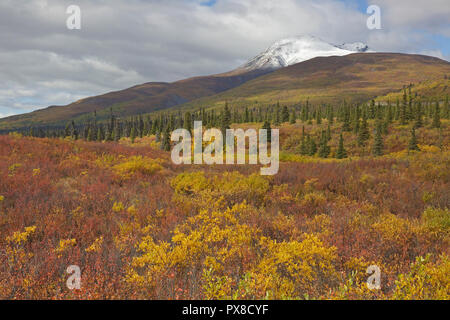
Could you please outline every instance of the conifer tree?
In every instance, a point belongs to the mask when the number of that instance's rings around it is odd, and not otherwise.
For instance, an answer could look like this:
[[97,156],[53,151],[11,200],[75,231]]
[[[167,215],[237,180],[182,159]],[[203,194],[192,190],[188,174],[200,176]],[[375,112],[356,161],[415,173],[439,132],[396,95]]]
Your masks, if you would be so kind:
[[316,154],[317,150],[317,146],[313,137],[312,139],[308,133],[307,137],[307,141],[308,153],[309,156],[314,156]]
[[191,133],[192,131],[192,122],[191,113],[189,111],[184,114],[183,128],[187,130]]
[[355,117],[353,121],[353,132],[354,134],[358,134],[360,127],[360,120],[358,115],[355,115]]
[[144,123],[143,119],[141,115],[139,115],[138,119],[139,133],[139,137],[142,138],[144,134]]
[[326,132],[324,131],[322,131],[320,143],[319,147],[318,152],[319,157],[323,158],[327,158],[330,152],[330,148],[327,144],[327,139]]
[[418,147],[415,132],[415,128],[413,127],[411,131],[411,135],[408,147],[408,150],[415,151],[420,151],[420,148]]
[[282,110],[281,119],[282,117],[282,122],[284,123],[289,121],[289,112],[287,106],[284,106]]
[[347,157],[347,153],[344,147],[343,136],[341,132],[340,137],[338,147],[336,154],[336,158],[338,159],[342,159]]
[[327,141],[330,141],[331,139],[331,127],[329,123],[328,124],[326,133],[326,137]]
[[279,108],[280,110],[279,102],[277,102],[277,104],[275,108],[274,118],[273,119],[274,125],[279,126],[280,124],[280,112]]
[[306,139],[305,136],[304,131],[302,137],[302,138],[299,150],[299,153],[302,155],[307,155],[308,153],[308,144]]
[[136,130],[134,126],[134,124],[131,128],[130,135],[131,143],[134,143],[135,142],[136,134]]
[[64,137],[66,137],[70,136],[70,123],[69,121],[66,125],[64,132]]
[[93,137],[92,128],[90,127],[88,128],[87,137],[87,141],[93,141]]
[[327,120],[328,118],[328,123],[332,125],[334,121],[334,118],[333,109],[330,105],[328,109],[328,113]]
[[372,99],[370,103],[369,110],[369,119],[374,119],[376,114],[375,107],[375,101]]
[[295,110],[294,108],[291,112],[289,121],[290,123],[291,124],[295,124],[296,122],[296,115]]
[[421,102],[419,101],[415,109],[415,121],[414,126],[415,128],[419,128],[423,126],[422,113]]
[[345,131],[351,131],[350,120],[350,113],[348,107],[345,107],[345,110],[343,110],[344,114],[343,115],[343,125],[342,130]]
[[373,155],[376,156],[381,156],[383,153],[383,146],[382,131],[381,124],[378,120],[376,127],[376,130],[374,140],[374,144],[372,150]]
[[161,144],[161,149],[165,151],[170,151],[171,147],[170,134],[170,128],[167,126],[164,131],[163,134]]
[[439,103],[440,102],[436,101],[433,116],[432,127],[435,128],[440,128],[441,124],[440,119],[440,114]]
[[[226,129],[230,129],[231,121],[231,114],[228,107],[228,103],[226,103],[221,118],[221,130],[223,135],[227,134],[226,133]],[[224,141],[225,143],[225,138]]]
[[398,98],[397,97],[396,104],[394,112],[394,118],[397,122],[399,120],[400,116],[400,103]]
[[271,128],[270,123],[266,120],[263,125],[262,128],[262,129],[266,129],[267,135],[267,142],[270,143],[271,141]]
[[247,106],[245,109],[244,118],[243,122],[246,123],[250,122],[249,121],[249,112]]
[[97,132],[97,141],[102,141],[104,140],[103,133],[101,126],[99,126]]
[[365,114],[363,114],[363,118],[362,121],[358,134],[357,140],[358,146],[365,146],[366,142],[370,137],[367,120],[365,116]]
[[400,120],[400,124],[405,125],[407,122],[407,100],[406,91],[404,90],[402,103],[400,109],[400,116],[399,114]]

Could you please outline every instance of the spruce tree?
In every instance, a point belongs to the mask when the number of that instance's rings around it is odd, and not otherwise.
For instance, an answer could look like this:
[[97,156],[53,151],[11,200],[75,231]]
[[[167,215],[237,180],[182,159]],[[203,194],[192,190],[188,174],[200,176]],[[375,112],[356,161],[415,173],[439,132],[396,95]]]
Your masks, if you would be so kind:
[[343,115],[343,125],[342,130],[345,131],[351,131],[350,118],[350,113],[348,109],[348,107],[346,107],[344,111],[343,109],[344,114]]
[[330,152],[330,148],[327,144],[327,139],[326,132],[324,131],[322,131],[320,143],[319,147],[318,152],[319,157],[323,158],[327,158]]
[[411,135],[409,143],[408,150],[415,151],[420,151],[420,148],[418,147],[415,132],[415,128],[413,127],[411,131]]
[[296,116],[295,109],[293,109],[290,115],[290,121],[289,119],[290,124],[295,124],[296,122]]
[[102,132],[101,126],[98,127],[97,136],[97,141],[103,141],[104,139],[103,134],[103,130]]
[[281,118],[283,123],[288,122],[289,120],[289,112],[287,106],[284,106],[282,110]]
[[365,116],[365,114],[363,114],[363,118],[362,121],[358,134],[357,140],[358,146],[365,146],[366,142],[370,137],[367,120]]
[[121,123],[117,122],[115,124],[113,135],[114,142],[115,140],[116,142],[120,140],[121,139],[121,135],[120,124]]
[[382,132],[381,123],[379,122],[377,122],[376,129],[376,131],[374,139],[374,143],[373,147],[372,152],[374,156],[381,156],[383,153],[383,145]]
[[418,102],[416,107],[415,110],[415,121],[414,126],[415,128],[419,128],[423,126],[422,113],[421,102]]
[[[231,121],[231,114],[228,108],[228,103],[226,103],[221,118],[221,130],[223,135],[225,136],[226,132],[226,129],[230,129]],[[225,143],[225,138],[224,141]]]
[[372,99],[370,103],[369,110],[369,117],[370,119],[374,119],[376,114],[375,107],[375,101]]
[[338,147],[336,154],[336,158],[341,159],[345,158],[347,157],[347,153],[344,147],[343,136],[341,132],[340,137]]
[[407,122],[407,100],[406,91],[404,90],[402,103],[400,107],[400,114],[399,116],[400,120],[400,124],[405,125]]
[[322,118],[320,109],[319,108],[316,112],[316,124],[320,125],[321,124],[321,120]]
[[356,115],[353,122],[353,132],[354,134],[358,134],[360,127],[360,120],[358,115]]
[[192,119],[191,114],[190,112],[186,112],[184,115],[183,128],[187,130],[191,133],[192,131]]
[[300,146],[299,153],[302,155],[307,155],[308,153],[308,146],[306,142],[306,140],[304,136],[302,136],[302,138]]
[[130,135],[131,143],[134,143],[135,142],[136,134],[136,130],[134,126],[134,124],[131,128]]
[[435,128],[440,128],[441,124],[440,119],[440,112],[439,103],[440,102],[436,101],[433,116],[432,127]]
[[93,141],[93,135],[91,127],[89,127],[87,134],[87,141]]
[[278,101],[274,112],[274,117],[273,119],[274,125],[279,126],[280,124],[281,119],[280,118],[280,108],[279,103]]
[[329,105],[328,115],[327,120],[328,118],[328,123],[331,124],[333,124],[334,120],[333,108],[330,106]]
[[331,139],[331,127],[329,123],[328,124],[326,133],[326,137],[327,141],[330,141]]
[[163,134],[161,144],[161,149],[165,151],[170,151],[171,146],[170,135],[170,128],[167,126],[164,131]]
[[307,141],[308,153],[309,156],[314,156],[316,154],[317,150],[317,146],[314,139],[315,138],[311,138],[308,133],[307,137]]
[[271,128],[270,123],[266,120],[263,125],[262,128],[262,129],[266,129],[267,135],[267,142],[270,143],[271,141]]
[[244,118],[243,122],[246,123],[250,122],[249,121],[249,112],[247,106],[245,109]]

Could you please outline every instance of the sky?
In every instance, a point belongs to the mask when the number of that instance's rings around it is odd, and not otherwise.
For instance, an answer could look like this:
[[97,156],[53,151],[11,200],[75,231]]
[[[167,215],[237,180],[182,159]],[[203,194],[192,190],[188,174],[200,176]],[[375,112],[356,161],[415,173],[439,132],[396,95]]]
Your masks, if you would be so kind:
[[[377,52],[399,52],[431,55],[450,61],[450,5],[449,0],[219,0],[0,0],[0,117],[29,112],[52,105],[64,105],[85,97],[122,89],[145,82],[156,81],[170,82],[194,76],[211,74],[229,71],[241,65],[279,39],[305,34],[313,35],[333,44],[361,41]],[[69,16],[66,12],[68,5],[78,5],[81,10],[81,30],[69,30],[65,24]],[[381,12],[381,29],[368,30],[366,23],[368,5],[379,5]]]

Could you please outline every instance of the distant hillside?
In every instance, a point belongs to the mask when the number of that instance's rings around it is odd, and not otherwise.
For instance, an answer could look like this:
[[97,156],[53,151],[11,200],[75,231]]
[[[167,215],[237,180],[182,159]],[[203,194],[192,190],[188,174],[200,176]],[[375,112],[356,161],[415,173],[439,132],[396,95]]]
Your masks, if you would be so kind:
[[[442,101],[445,100],[447,95],[450,95],[450,78],[446,77],[441,79],[433,80],[428,80],[415,84],[411,85],[411,90],[412,96],[418,99],[430,99]],[[401,100],[403,96],[403,90],[399,90],[376,98],[375,101],[385,102],[389,101],[394,102],[398,99]]]
[[30,126],[49,125],[64,125],[69,120],[82,121],[96,111],[98,120],[108,118],[111,107],[115,115],[127,116],[151,112],[168,108],[185,103],[194,99],[211,95],[236,87],[256,77],[269,72],[268,70],[259,70],[251,71],[237,70],[231,72],[208,76],[195,77],[170,83],[160,82],[151,82],[121,90],[83,99],[65,106],[53,106],[26,114],[11,116],[0,120],[0,130],[16,129]]
[[[335,103],[342,102],[345,98],[346,102],[363,102],[376,97],[401,90],[404,85],[426,81],[436,81],[444,78],[444,75],[450,75],[450,63],[440,59],[428,56],[393,53],[356,53],[344,56],[319,57],[283,68],[252,80],[240,86],[210,97],[195,100],[184,105],[183,108],[202,107],[214,107],[223,106],[227,100],[233,107],[246,106],[254,104],[273,104],[278,101],[283,104],[294,104],[308,99],[312,102]],[[442,87],[441,89],[448,92],[448,87]]]

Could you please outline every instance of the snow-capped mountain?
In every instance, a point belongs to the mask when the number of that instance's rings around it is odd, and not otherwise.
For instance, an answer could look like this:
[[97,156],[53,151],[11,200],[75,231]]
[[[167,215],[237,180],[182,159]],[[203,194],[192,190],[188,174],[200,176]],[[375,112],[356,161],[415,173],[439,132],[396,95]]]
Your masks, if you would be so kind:
[[300,36],[283,39],[276,42],[263,52],[250,60],[239,69],[252,70],[276,69],[294,64],[320,56],[341,56],[353,53],[370,51],[366,44],[360,42],[352,43],[344,43],[340,45],[334,45],[326,42],[316,37],[309,35]]

